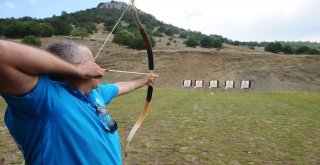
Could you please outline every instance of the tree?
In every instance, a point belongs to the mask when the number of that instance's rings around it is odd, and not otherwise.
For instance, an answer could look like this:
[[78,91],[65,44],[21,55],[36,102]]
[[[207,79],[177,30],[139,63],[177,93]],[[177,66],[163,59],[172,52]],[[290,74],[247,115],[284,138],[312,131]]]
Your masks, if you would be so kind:
[[266,51],[274,53],[279,53],[282,49],[282,44],[279,42],[272,42],[268,44],[267,44],[265,48],[265,52]]
[[218,49],[222,48],[223,44],[222,40],[219,38],[215,38],[214,41],[214,45],[213,46],[214,48],[218,48]]
[[159,32],[164,33],[166,30],[167,29],[163,26],[159,26],[161,27],[158,29]]
[[214,46],[214,39],[213,38],[209,36],[205,36],[200,42],[200,45],[203,47],[209,48],[213,48]]
[[156,30],[153,34],[153,36],[159,37],[163,37],[163,34],[157,30],[157,32]]
[[311,49],[309,47],[305,46],[300,46],[295,52],[295,54],[307,54],[307,52]]
[[282,49],[282,52],[286,54],[294,54],[294,50],[292,46],[287,44],[288,45],[284,45]]
[[116,43],[128,46],[131,46],[134,38],[135,38],[134,34],[126,30],[121,30],[123,31],[120,31],[114,35],[114,37],[113,42]]
[[199,41],[195,36],[191,36],[184,42],[187,47],[195,47],[199,45]]
[[320,51],[319,50],[315,48],[312,48],[308,50],[306,54],[315,55],[320,55]]
[[105,4],[105,3],[102,2],[98,4],[97,8],[99,8]]
[[70,35],[70,34],[73,29],[72,25],[67,21],[57,18],[55,19],[54,19],[50,22],[54,30],[54,34],[59,35]]
[[182,31],[182,33],[181,31],[179,35],[180,37],[181,38],[187,38],[188,34],[189,33]]
[[83,38],[89,35],[90,34],[88,34],[86,29],[82,27],[77,27],[73,28],[73,29],[71,33],[72,36],[81,36],[82,41],[83,39]]
[[28,35],[30,36],[25,36],[22,40],[22,42],[28,44],[37,46],[41,46],[41,42],[40,38],[32,35]]
[[241,44],[241,42],[236,40],[235,42],[234,40],[234,45],[237,46]]
[[0,25],[0,38],[3,34],[3,27],[4,26]]
[[130,47],[134,49],[136,49],[140,50],[145,49],[145,46],[142,38],[139,34],[137,37],[136,35],[133,39]]
[[174,34],[174,29],[170,28],[166,30],[165,33],[165,34],[169,36],[173,36]]

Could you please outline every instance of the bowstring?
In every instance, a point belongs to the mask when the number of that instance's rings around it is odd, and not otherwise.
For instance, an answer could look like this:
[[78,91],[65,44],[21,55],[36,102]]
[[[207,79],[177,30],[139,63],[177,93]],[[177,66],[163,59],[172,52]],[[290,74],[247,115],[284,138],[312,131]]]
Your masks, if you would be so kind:
[[129,7],[131,5],[127,5],[126,9],[124,11],[121,15],[119,19],[118,20],[109,34],[104,41],[103,45],[101,47],[96,55],[94,59],[98,59],[97,58],[104,47],[106,43],[115,29],[125,13]]

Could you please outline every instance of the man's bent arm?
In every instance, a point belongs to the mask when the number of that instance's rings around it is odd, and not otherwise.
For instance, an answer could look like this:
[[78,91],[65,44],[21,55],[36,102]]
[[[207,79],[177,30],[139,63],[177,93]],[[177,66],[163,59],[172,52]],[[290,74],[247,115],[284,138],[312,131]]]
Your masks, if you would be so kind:
[[99,77],[103,76],[104,70],[97,65],[93,62],[87,62],[76,66],[68,63],[62,60],[43,50],[39,49],[33,47],[11,42],[0,40],[0,92],[15,95],[23,95],[30,91],[34,88],[38,81],[40,74],[55,73],[73,76],[81,78],[86,78]]

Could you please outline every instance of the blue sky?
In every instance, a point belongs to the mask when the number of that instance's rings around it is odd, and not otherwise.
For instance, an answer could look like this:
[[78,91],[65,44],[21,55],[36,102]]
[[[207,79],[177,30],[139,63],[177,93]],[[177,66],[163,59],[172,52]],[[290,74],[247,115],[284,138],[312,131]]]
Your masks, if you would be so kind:
[[97,6],[102,1],[100,0],[47,0],[0,0],[0,17],[2,18],[13,17],[17,18],[25,16],[29,16],[37,18],[41,18],[50,17],[54,15],[60,15],[62,11],[73,12],[75,12],[79,10],[84,10],[88,8],[92,8]]
[[[320,0],[163,0],[159,1],[145,0],[136,0],[136,6],[144,11],[153,15],[159,20],[186,29],[198,31],[207,34],[217,34],[234,40],[247,41],[313,41],[320,42]],[[53,1],[47,0],[0,0],[0,18],[29,16],[39,18],[51,17],[53,15],[60,15],[63,10],[69,13],[95,7],[101,2],[107,2],[98,0],[57,0]],[[127,4],[129,0],[121,0]]]

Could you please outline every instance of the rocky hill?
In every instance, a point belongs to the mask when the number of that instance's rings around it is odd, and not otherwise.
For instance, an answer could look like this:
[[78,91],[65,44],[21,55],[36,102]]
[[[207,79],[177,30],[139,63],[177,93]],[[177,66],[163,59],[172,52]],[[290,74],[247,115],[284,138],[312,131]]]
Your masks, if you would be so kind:
[[110,1],[112,2],[100,3],[102,4],[98,5],[98,8],[102,8],[113,9],[124,10],[127,6],[127,4],[123,2],[122,2]]

